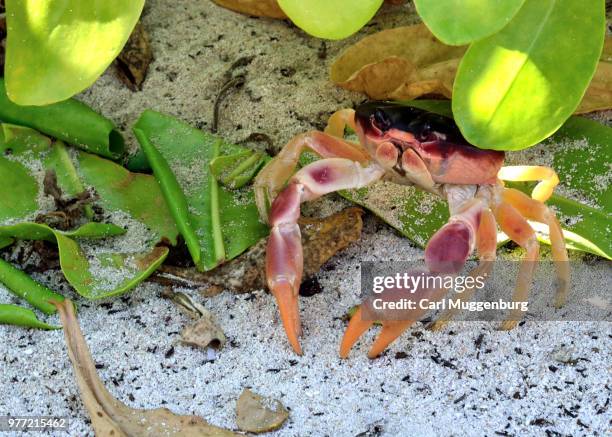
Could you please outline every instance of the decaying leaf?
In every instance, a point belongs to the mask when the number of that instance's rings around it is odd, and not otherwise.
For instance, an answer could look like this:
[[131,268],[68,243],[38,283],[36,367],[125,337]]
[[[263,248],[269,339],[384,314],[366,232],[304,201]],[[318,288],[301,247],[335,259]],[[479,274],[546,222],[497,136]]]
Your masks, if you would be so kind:
[[149,65],[153,59],[152,51],[149,42],[148,37],[140,21],[135,27],[122,51],[116,59],[115,64],[115,70],[118,77],[126,86],[133,91],[141,90]]
[[[448,46],[437,40],[423,24],[382,31],[364,38],[346,50],[334,63],[331,68],[331,80],[343,88],[364,93],[373,99],[386,100],[410,100],[426,95],[437,95],[451,99],[454,79],[466,46]],[[607,36],[603,52],[595,74],[576,113],[583,113],[612,108],[612,37]]]
[[[203,273],[191,268],[185,268],[163,265],[152,279],[167,285],[179,285],[202,290],[203,294],[208,296],[216,294],[223,290],[230,290],[236,292],[247,292],[258,289],[266,288],[265,273],[265,257],[266,239],[263,239],[239,257],[209,272]],[[300,218],[299,223],[301,231],[304,254],[304,279],[316,274],[324,263],[328,261],[332,256],[360,238],[362,227],[362,217],[363,209],[351,207],[333,215],[322,219]]]
[[83,401],[91,419],[91,423],[96,436],[189,436],[198,437],[202,436],[219,437],[239,435],[230,431],[210,425],[200,417],[194,416],[179,416],[164,408],[149,410],[130,408],[112,396],[108,391],[98,376],[95,366],[75,315],[73,302],[67,299],[60,303],[54,303],[58,310],[63,325],[68,352],[74,370],[75,376]]
[[289,413],[285,407],[277,400],[269,398],[265,398],[247,389],[245,389],[240,396],[237,402],[236,409],[236,419],[238,427],[244,431],[256,433],[266,432],[278,429],[289,417]]
[[184,328],[181,334],[181,340],[184,344],[204,349],[211,347],[218,349],[222,348],[226,342],[226,338],[222,330],[217,324],[212,313],[200,304],[192,300],[189,296],[184,293],[165,290],[162,296],[170,299],[185,313],[196,320],[196,322]]
[[612,36],[606,37],[602,54],[594,76],[582,100],[575,113],[579,114],[612,108]]
[[217,4],[223,7],[234,11],[253,16],[274,18],[283,19],[288,18],[279,6],[276,0],[212,0]]
[[347,49],[333,64],[331,70],[331,78],[333,82],[347,89],[364,92],[372,99],[411,99],[424,94],[440,94],[449,98],[452,91],[452,84],[458,63],[466,50],[465,46],[447,46],[435,38],[425,25],[421,24],[382,31],[367,37]]

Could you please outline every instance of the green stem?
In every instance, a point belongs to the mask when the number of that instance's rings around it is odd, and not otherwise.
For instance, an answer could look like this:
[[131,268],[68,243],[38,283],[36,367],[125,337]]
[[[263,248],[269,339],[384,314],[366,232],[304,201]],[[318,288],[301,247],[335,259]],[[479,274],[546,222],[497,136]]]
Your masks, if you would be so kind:
[[[210,187],[210,207],[212,231],[213,241],[214,255],[216,262],[221,262],[225,257],[225,251],[221,226],[219,203],[219,189],[217,181],[213,174],[211,173],[208,175]],[[212,153],[214,157],[219,156],[220,139],[212,145]]]

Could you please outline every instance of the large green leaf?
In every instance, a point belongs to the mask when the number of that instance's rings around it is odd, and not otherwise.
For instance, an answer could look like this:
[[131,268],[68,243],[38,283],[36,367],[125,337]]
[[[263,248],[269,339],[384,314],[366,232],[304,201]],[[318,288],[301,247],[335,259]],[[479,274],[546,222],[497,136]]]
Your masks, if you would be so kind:
[[295,24],[306,32],[317,37],[335,40],[346,38],[359,30],[371,19],[382,4],[383,0],[362,0],[358,1],[348,0],[311,0],[307,1],[299,0],[278,0],[280,7]]
[[464,45],[491,35],[500,30],[510,22],[526,0],[414,0],[417,11],[427,26],[435,36],[443,42],[450,45]]
[[268,234],[267,226],[259,222],[252,189],[232,190],[219,186],[210,168],[210,163],[220,156],[239,154],[247,149],[224,142],[219,138],[194,128],[172,117],[147,109],[134,126],[134,132],[144,151],[158,181],[179,230],[197,267],[202,270],[212,269],[223,261],[233,258]]
[[461,61],[454,84],[453,95],[453,114],[464,136],[472,143],[481,148],[501,150],[517,150],[532,146],[555,132],[574,111],[580,102],[595,71],[604,41],[605,23],[603,0],[527,0],[511,22],[498,33],[472,44]]
[[21,105],[44,105],[67,99],[91,85],[104,71],[119,53],[126,42],[142,11],[144,0],[6,0],[7,28],[8,32],[5,67],[8,94],[12,101]]

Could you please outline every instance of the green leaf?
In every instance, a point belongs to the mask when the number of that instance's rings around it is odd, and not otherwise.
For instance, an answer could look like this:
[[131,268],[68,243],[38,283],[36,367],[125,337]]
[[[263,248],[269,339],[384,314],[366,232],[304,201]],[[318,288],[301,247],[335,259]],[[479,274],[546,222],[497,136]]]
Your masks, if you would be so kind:
[[45,106],[20,106],[10,101],[6,93],[4,80],[0,78],[0,121],[26,126],[85,150],[112,159],[118,159],[124,152],[125,146],[123,138],[110,120],[97,113],[83,103],[75,99],[71,99]]
[[217,137],[194,128],[172,117],[147,109],[134,126],[134,132],[155,174],[179,230],[197,267],[202,270],[210,270],[223,261],[233,258],[268,234],[267,226],[259,222],[252,189],[230,190],[219,186],[210,168],[210,163],[220,156],[242,154],[248,149],[227,143]]
[[49,330],[61,329],[61,326],[53,326],[38,320],[34,312],[28,309],[16,305],[6,304],[0,304],[0,324],[6,324]]
[[434,35],[443,42],[450,45],[464,45],[491,35],[497,32],[509,23],[522,6],[525,0],[414,0],[417,11],[424,22]]
[[[80,294],[89,298],[100,298],[124,293],[135,286],[147,277],[158,267],[168,254],[167,247],[155,247],[162,239],[175,244],[178,233],[158,185],[153,176],[131,173],[115,163],[91,154],[74,150],[70,151],[59,141],[51,144],[49,139],[30,129],[4,124],[0,144],[0,166],[7,162],[20,165],[2,174],[7,179],[16,181],[16,188],[23,182],[15,177],[24,176],[26,181],[32,182],[34,189],[22,197],[7,195],[14,203],[0,203],[0,216],[7,219],[0,222],[6,226],[0,226],[0,241],[6,242],[15,239],[46,240],[58,245],[61,268],[68,281]],[[73,195],[82,192],[84,188],[92,188],[98,195],[97,204],[112,221],[115,216],[127,229],[108,223],[89,222],[74,230],[62,232],[41,224],[28,222],[33,220],[37,214],[49,212],[49,205],[45,203],[42,193],[42,180],[46,171],[51,169],[56,172],[58,184],[64,195]],[[91,239],[105,240],[92,245]]]
[[56,307],[49,302],[53,300],[59,302],[63,301],[64,297],[56,293],[34,280],[24,272],[16,268],[2,259],[0,259],[0,281],[9,291],[25,300],[33,306],[46,314],[52,314],[58,311]]
[[82,248],[83,243],[79,244],[71,237],[88,238],[106,238],[121,235],[126,232],[123,228],[112,225],[97,223],[90,223],[86,225],[88,229],[78,229],[72,232],[63,232],[52,229],[46,225],[35,223],[21,223],[16,225],[0,226],[0,237],[7,237],[30,240],[43,240],[56,243],[58,247],[61,269],[66,278],[79,294],[90,299],[98,299],[122,294],[133,288],[153,273],[166,257],[169,251],[167,247],[155,247],[152,251],[138,252],[120,252],[102,251],[95,245],[86,251]]
[[346,38],[359,30],[371,19],[382,4],[383,0],[362,0],[358,1],[346,0],[310,0],[306,2],[299,0],[278,0],[279,5],[288,17],[300,28],[311,35],[321,38],[336,40]]
[[146,225],[150,230],[156,234],[154,238],[158,241],[165,239],[173,245],[177,242],[178,232],[160,188],[152,176],[130,172],[118,164],[91,154],[80,152],[77,159],[79,175],[82,179],[83,183],[94,188],[99,197],[98,204],[108,211],[122,211]]
[[534,145],[555,132],[577,108],[595,71],[604,41],[605,23],[603,0],[527,0],[512,21],[498,33],[472,44],[462,60],[454,83],[453,96],[453,114],[463,134],[473,144],[484,149],[517,150]]
[[5,73],[8,94],[11,100],[20,105],[44,105],[68,99],[91,85],[104,71],[121,51],[139,18],[145,0],[122,1],[118,0],[6,0],[7,38]]
[[255,152],[248,150],[231,155],[218,156],[210,162],[210,168],[212,173],[218,182],[227,187],[233,189],[238,189],[250,182],[265,163],[266,159],[264,154],[260,152]]

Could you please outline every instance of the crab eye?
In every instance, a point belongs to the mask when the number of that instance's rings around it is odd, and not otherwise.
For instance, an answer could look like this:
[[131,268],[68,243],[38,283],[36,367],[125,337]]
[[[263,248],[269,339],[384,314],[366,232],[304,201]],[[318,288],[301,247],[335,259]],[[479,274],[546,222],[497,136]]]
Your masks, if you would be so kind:
[[391,126],[391,121],[387,114],[383,111],[379,109],[377,109],[374,114],[373,119],[373,123],[375,127],[384,132],[388,130]]

